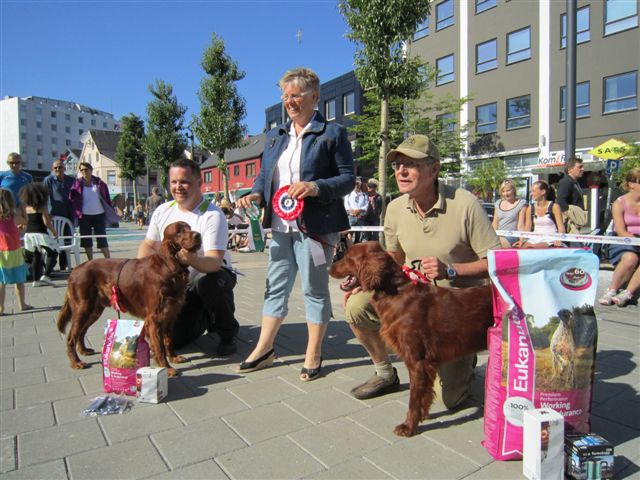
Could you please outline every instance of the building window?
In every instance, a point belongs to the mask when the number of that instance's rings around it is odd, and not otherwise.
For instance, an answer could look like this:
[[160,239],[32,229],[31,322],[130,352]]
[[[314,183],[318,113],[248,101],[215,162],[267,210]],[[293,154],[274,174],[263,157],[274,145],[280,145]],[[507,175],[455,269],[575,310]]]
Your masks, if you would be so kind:
[[344,115],[349,115],[355,113],[355,94],[354,92],[350,92],[344,95],[343,96],[343,109]]
[[332,120],[336,118],[336,104],[335,99],[333,99],[325,101],[325,116],[326,120]]
[[96,121],[95,119],[91,119],[91,126],[96,126]]
[[437,59],[436,63],[437,73],[436,85],[442,85],[448,83],[453,82],[455,78],[454,71],[454,55],[452,54],[438,59]]
[[486,42],[476,45],[476,73],[480,73],[497,68],[497,39],[493,39]]
[[604,36],[633,28],[638,26],[638,5],[636,1],[632,0],[606,0],[604,18],[605,23],[604,28]]
[[78,132],[79,135],[81,135],[85,132],[84,131],[83,129],[79,129]]
[[20,132],[20,136],[21,140],[26,140],[26,133],[22,132],[21,134]]
[[84,122],[84,118],[81,116],[79,116],[78,119],[78,123],[82,124]]
[[51,118],[56,118],[57,115],[55,111],[51,111],[50,114]]
[[116,183],[116,171],[114,170],[107,170],[107,183],[110,185],[115,185]]
[[414,41],[427,36],[429,35],[429,17],[427,17],[424,21],[419,24],[413,36]]
[[245,167],[245,175],[247,178],[251,178],[256,176],[256,164],[254,163],[247,163]]
[[65,141],[65,145],[68,146],[72,145],[71,144],[71,140],[70,139],[66,139]]
[[37,142],[42,142],[42,135],[37,135],[36,138]]
[[445,0],[436,6],[436,31],[443,29],[454,24],[454,7],[453,0]]
[[102,125],[105,130],[106,128],[107,130],[108,126],[107,122],[103,122]]
[[22,118],[21,120],[20,118],[20,125],[22,126],[26,126],[26,119]]
[[[576,43],[578,44],[586,42],[590,40],[590,13],[589,6],[587,6],[577,10],[576,27]],[[561,14],[561,48],[566,48],[566,14]]]
[[51,131],[55,131],[53,132],[57,131],[57,125],[55,124],[51,124]]
[[57,137],[51,137],[51,143],[53,144],[57,144]]
[[507,100],[507,122],[506,120],[507,130],[530,127],[530,119],[531,115],[530,106],[530,94]]
[[476,0],[476,14],[480,13],[496,6],[496,0]]
[[70,121],[70,114],[65,114],[65,119],[66,121]]
[[456,124],[455,121],[455,115],[452,113],[445,114],[436,115],[436,119],[438,127],[437,127],[440,132],[454,132]]
[[43,112],[42,107],[37,107],[36,110],[36,114],[38,115],[42,115]]
[[636,109],[637,107],[637,71],[609,77],[604,79],[604,105],[603,112],[608,113]]
[[42,122],[40,121],[36,121],[36,128],[41,129],[42,127]]
[[240,167],[239,165],[235,165],[233,169],[233,175],[235,176],[239,176],[240,174]]
[[51,154],[52,158],[57,159],[58,157],[58,152],[56,150],[52,150]]
[[276,127],[278,123],[277,121],[273,121],[269,123],[269,130],[270,130]]
[[207,183],[212,183],[212,172],[210,171],[208,171],[204,173],[204,182]]
[[520,30],[507,34],[507,64],[511,64],[531,58],[530,27],[527,27]]
[[70,134],[71,130],[70,127],[66,126],[68,127],[65,127],[65,133]]
[[496,102],[476,107],[476,133],[480,134],[493,133],[497,131],[497,105]]
[[40,148],[39,147],[36,151],[37,156],[41,157],[42,155],[42,149]]
[[[590,85],[589,81],[576,83],[576,118],[581,118],[590,116]],[[563,85],[560,89],[560,121],[564,121],[566,113],[566,87]]]

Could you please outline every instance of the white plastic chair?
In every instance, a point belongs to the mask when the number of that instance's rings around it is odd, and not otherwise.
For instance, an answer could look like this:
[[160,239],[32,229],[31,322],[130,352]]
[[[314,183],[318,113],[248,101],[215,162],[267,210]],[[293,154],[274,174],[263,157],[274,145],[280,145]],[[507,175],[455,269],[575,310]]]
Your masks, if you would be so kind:
[[73,236],[69,245],[65,245],[64,239],[58,238],[58,251],[67,255],[67,259],[68,271],[71,267],[71,253],[73,253],[75,260],[75,264],[76,268],[81,262],[80,257],[80,240],[75,234],[75,228],[72,222],[67,218],[59,216],[53,216],[52,221],[55,231],[59,237],[65,235],[65,226],[69,226],[68,230]]

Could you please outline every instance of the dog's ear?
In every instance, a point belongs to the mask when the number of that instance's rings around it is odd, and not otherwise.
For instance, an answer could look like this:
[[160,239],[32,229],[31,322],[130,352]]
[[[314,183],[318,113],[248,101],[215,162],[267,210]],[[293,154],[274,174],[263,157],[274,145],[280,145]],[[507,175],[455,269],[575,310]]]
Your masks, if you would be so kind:
[[358,266],[358,279],[364,290],[385,290],[391,280],[393,270],[389,268],[389,261],[393,263],[393,259],[383,250],[379,250],[369,254],[365,259],[364,257]]
[[172,256],[176,254],[181,248],[181,247],[176,240],[178,235],[183,230],[182,223],[184,222],[177,222],[169,225],[165,228],[163,236],[162,246],[162,250]]

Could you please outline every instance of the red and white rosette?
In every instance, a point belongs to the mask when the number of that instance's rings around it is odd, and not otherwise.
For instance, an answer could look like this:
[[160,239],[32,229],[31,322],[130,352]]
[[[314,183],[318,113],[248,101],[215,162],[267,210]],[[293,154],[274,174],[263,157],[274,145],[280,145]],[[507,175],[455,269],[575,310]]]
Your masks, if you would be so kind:
[[278,189],[273,198],[273,208],[275,213],[284,220],[289,221],[294,220],[299,217],[304,207],[304,203],[303,199],[296,199],[288,195],[289,185],[285,185]]

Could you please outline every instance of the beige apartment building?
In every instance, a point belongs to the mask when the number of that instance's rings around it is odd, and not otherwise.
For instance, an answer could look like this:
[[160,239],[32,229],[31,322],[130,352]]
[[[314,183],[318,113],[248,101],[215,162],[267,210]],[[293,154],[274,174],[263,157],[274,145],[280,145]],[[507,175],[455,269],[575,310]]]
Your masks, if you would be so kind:
[[[452,128],[473,122],[462,158],[463,171],[469,171],[487,158],[502,158],[512,177],[529,180],[541,177],[556,182],[564,161],[566,49],[566,1],[480,0],[445,0],[433,2],[430,16],[407,45],[408,55],[420,57],[439,70],[432,92],[436,95],[448,93],[458,97],[471,97],[470,101],[456,117]],[[640,142],[640,114],[638,108],[638,72],[640,65],[640,30],[638,26],[638,0],[577,0],[576,154],[582,157],[591,173],[584,178],[585,186],[605,186],[606,178],[602,171],[605,162],[589,154],[590,150],[612,137]],[[524,191],[528,182],[521,182]]]

